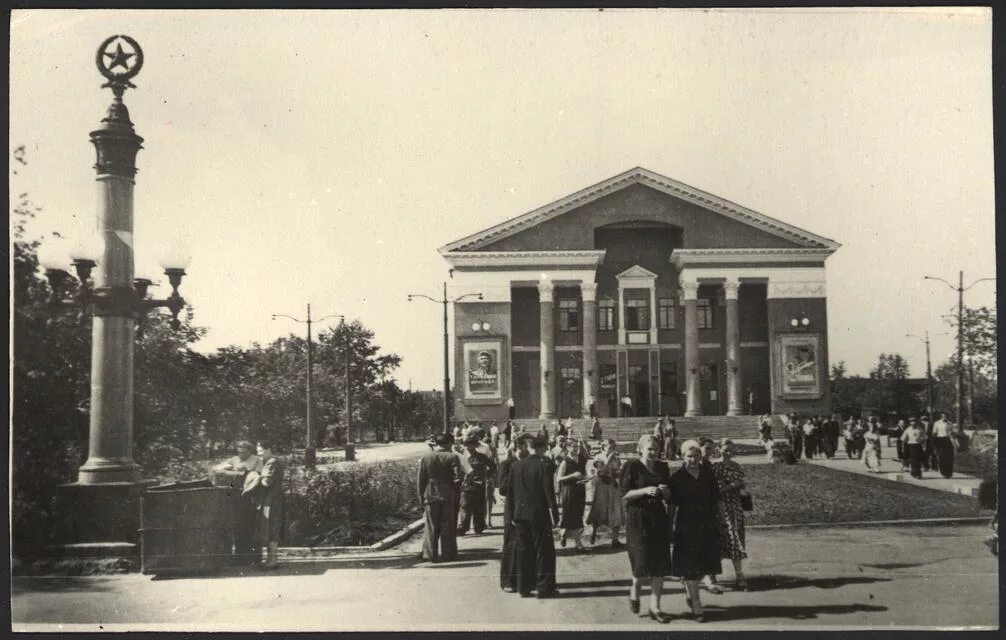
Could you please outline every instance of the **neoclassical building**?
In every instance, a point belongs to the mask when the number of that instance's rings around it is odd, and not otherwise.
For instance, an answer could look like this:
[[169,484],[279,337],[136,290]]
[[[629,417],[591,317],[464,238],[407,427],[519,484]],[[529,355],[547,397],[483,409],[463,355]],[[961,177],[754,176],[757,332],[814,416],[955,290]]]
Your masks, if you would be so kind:
[[518,418],[584,417],[592,404],[600,417],[631,415],[733,415],[789,412],[816,413],[829,411],[825,261],[840,244],[642,168],[635,168],[527,213],[441,247],[439,251],[453,271],[448,294],[480,293],[454,302],[454,411],[457,419],[505,420],[511,409]]

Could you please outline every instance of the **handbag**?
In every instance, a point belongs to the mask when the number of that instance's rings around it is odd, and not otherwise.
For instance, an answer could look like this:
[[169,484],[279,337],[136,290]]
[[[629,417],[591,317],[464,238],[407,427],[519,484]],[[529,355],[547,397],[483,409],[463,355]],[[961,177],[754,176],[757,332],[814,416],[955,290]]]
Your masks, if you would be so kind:
[[752,497],[749,492],[743,491],[740,494],[740,501],[742,510],[748,512],[753,511],[753,501]]

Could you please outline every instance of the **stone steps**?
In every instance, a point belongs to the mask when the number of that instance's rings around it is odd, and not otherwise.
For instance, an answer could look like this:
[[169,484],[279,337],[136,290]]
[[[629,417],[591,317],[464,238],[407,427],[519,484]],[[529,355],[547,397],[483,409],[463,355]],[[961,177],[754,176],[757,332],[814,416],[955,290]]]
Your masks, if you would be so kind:
[[[678,417],[674,418],[679,440],[708,437],[718,440],[725,437],[735,439],[750,439],[759,437],[757,422],[759,416],[699,416],[695,417]],[[631,417],[627,418],[609,418],[600,420],[604,438],[613,438],[617,441],[636,441],[645,433],[651,433],[658,419],[654,417]],[[577,418],[574,422],[574,429],[585,435],[590,434],[590,420]]]

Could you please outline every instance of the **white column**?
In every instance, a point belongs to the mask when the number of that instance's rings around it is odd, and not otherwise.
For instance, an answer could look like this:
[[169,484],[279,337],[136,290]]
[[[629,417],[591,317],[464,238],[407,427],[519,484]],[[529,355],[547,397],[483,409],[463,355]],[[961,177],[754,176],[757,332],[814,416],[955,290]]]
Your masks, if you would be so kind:
[[554,369],[554,319],[553,310],[554,306],[553,289],[553,284],[551,280],[540,280],[538,286],[539,294],[540,316],[540,385],[541,393],[539,419],[549,419],[555,417],[555,388],[557,373]]
[[650,327],[649,331],[650,339],[650,344],[655,345],[658,343],[657,309],[657,304],[655,288],[655,282],[651,280],[649,288],[650,296]]
[[698,331],[697,296],[698,286],[697,280],[686,280],[682,279],[680,285],[682,290],[685,309],[685,370],[687,395],[685,416],[691,417],[701,415],[699,366]]
[[626,344],[625,318],[624,307],[624,290],[619,282],[618,299],[618,344],[622,345]]
[[583,394],[582,413],[583,417],[588,417],[590,398],[597,398],[599,375],[597,359],[596,302],[597,284],[593,282],[581,281],[581,290],[583,317],[581,325],[583,333],[582,343],[583,349],[582,359],[583,367]]
[[740,283],[737,277],[726,279],[724,287],[726,306],[726,325],[725,329],[726,339],[727,393],[727,416],[733,416],[742,415],[742,381],[740,369],[741,365],[739,344],[740,340],[738,297]]

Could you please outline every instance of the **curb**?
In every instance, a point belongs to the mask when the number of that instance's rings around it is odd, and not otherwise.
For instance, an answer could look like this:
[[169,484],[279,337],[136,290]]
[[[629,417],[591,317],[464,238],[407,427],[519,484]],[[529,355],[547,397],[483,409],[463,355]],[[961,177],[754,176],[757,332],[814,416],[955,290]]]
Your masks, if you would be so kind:
[[300,557],[320,555],[364,554],[372,552],[385,550],[402,542],[424,527],[424,519],[418,519],[379,541],[370,545],[364,546],[290,547],[280,547],[278,551],[283,557]]
[[802,523],[790,524],[746,525],[747,530],[760,530],[806,528],[839,527],[855,526],[860,527],[874,527],[916,525],[943,525],[989,523],[991,517],[976,516],[972,517],[931,518],[919,519],[887,520],[861,521],[833,522]]

